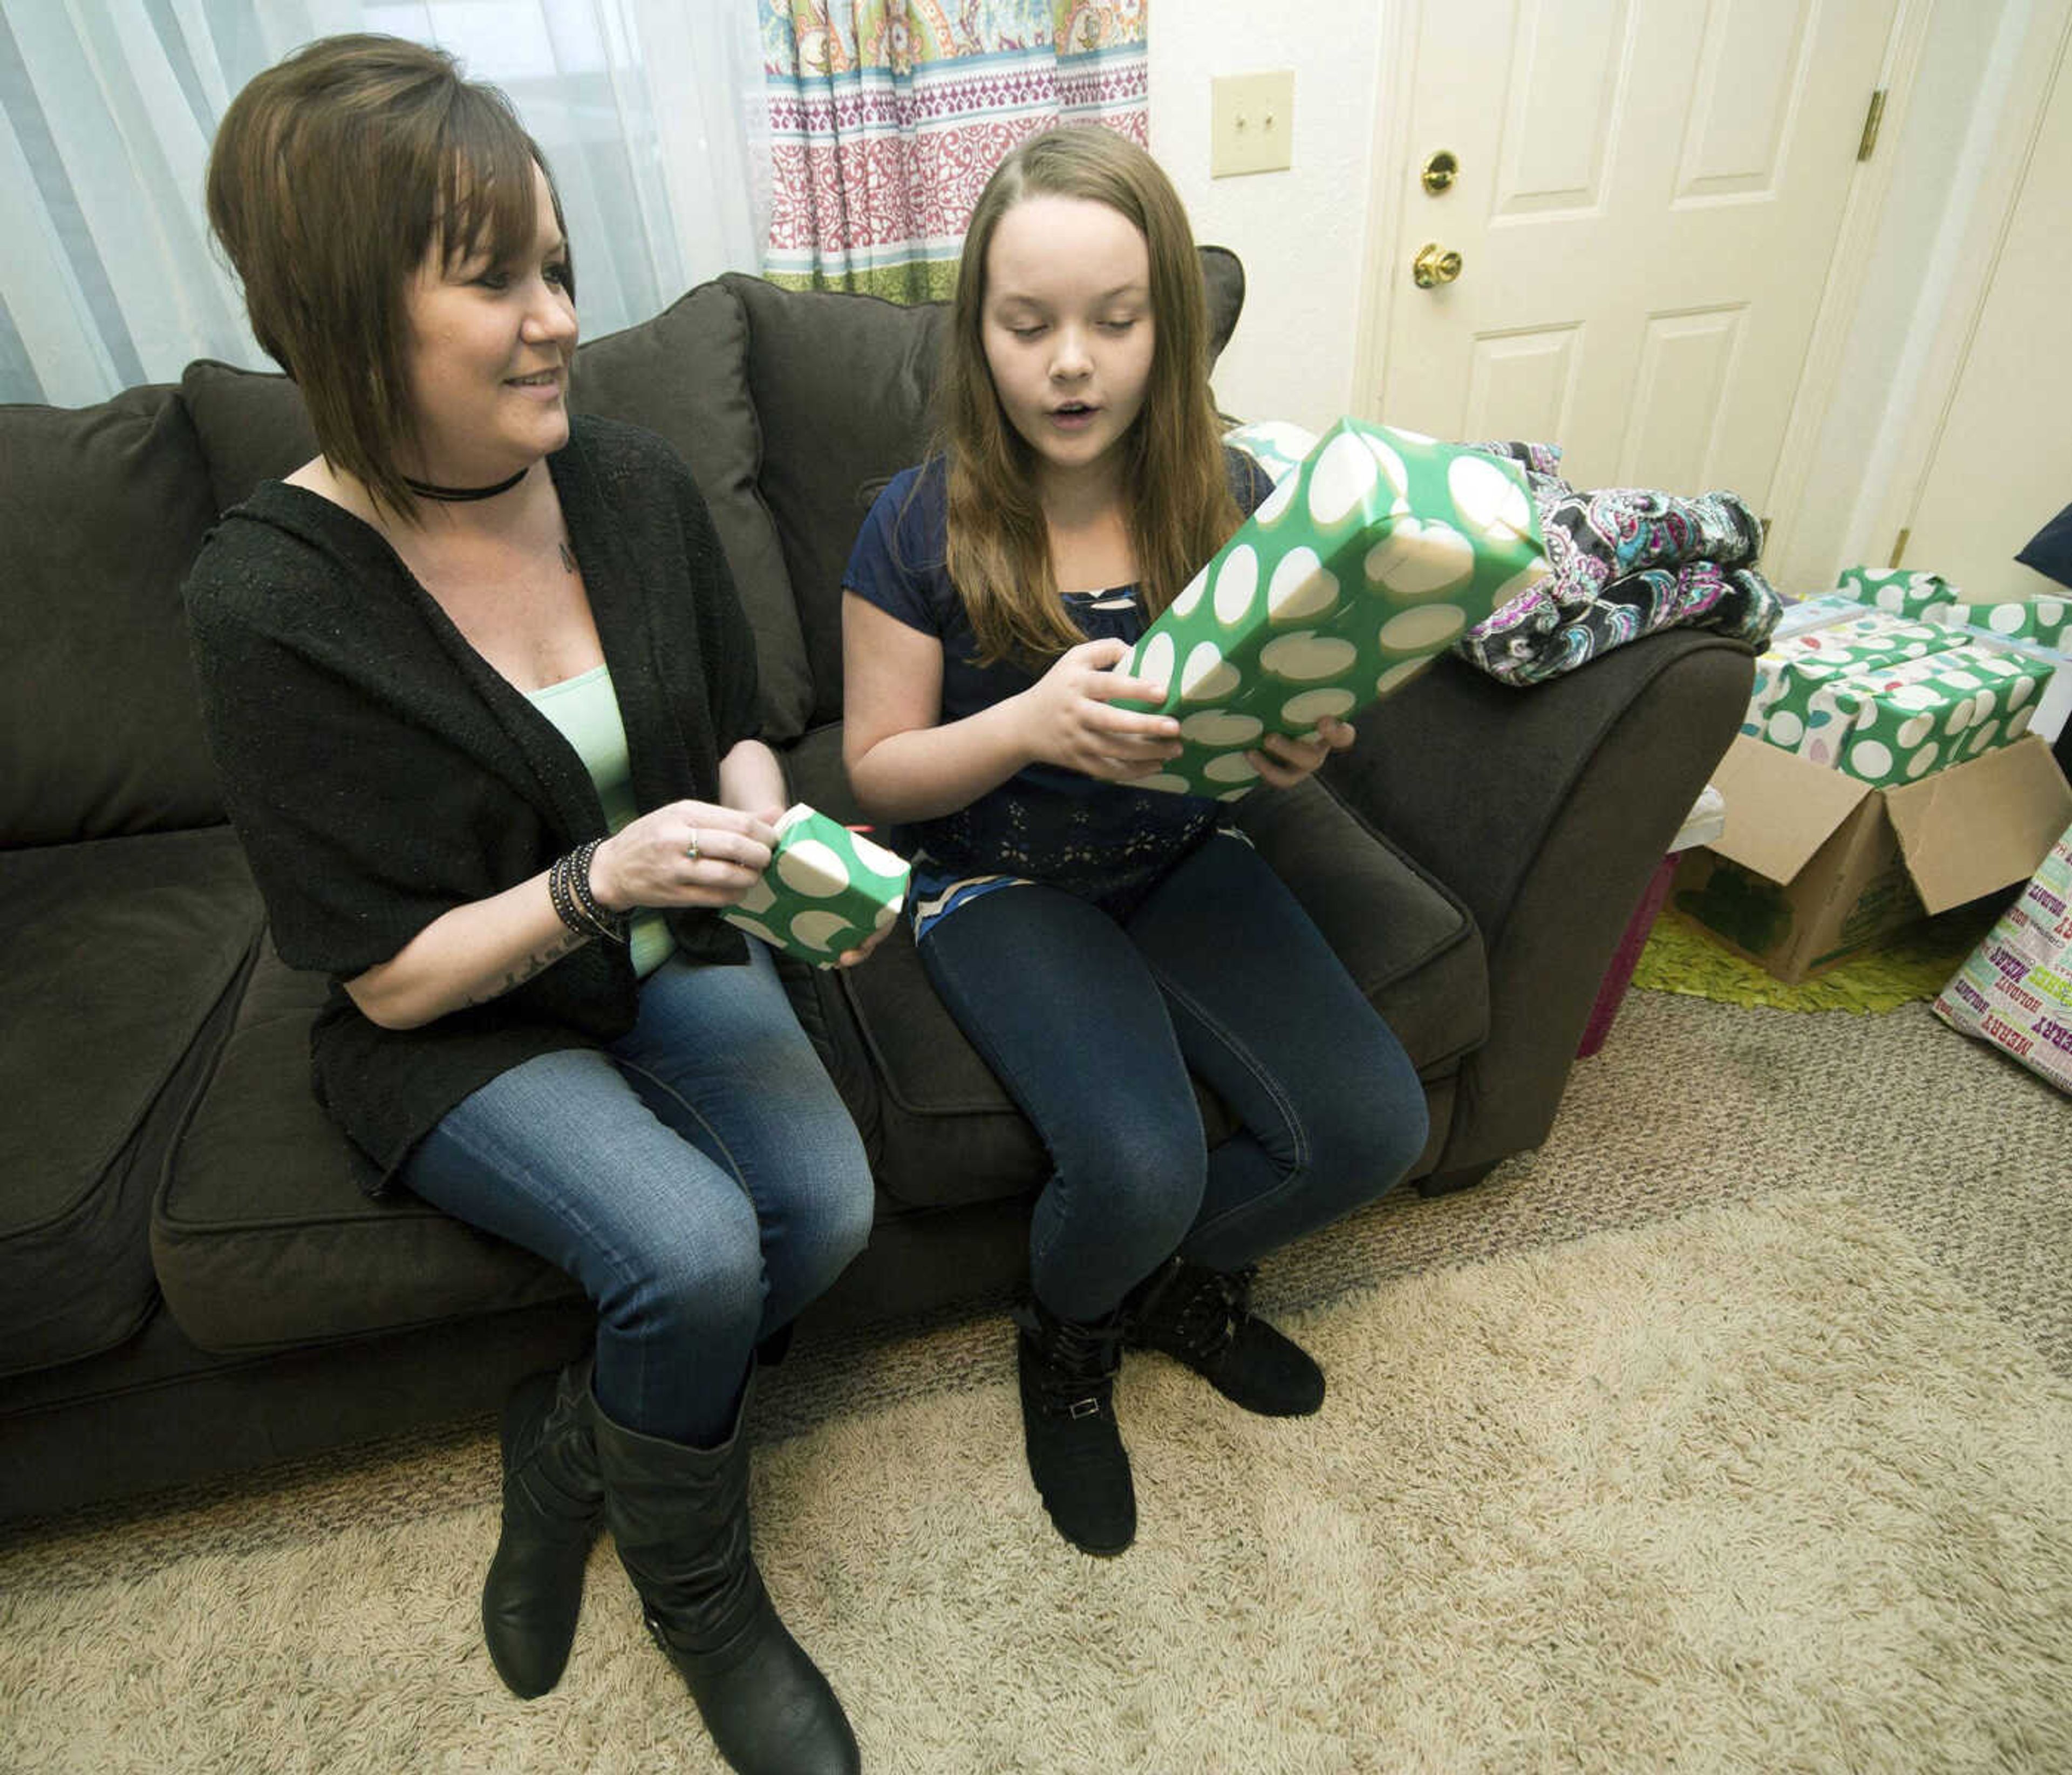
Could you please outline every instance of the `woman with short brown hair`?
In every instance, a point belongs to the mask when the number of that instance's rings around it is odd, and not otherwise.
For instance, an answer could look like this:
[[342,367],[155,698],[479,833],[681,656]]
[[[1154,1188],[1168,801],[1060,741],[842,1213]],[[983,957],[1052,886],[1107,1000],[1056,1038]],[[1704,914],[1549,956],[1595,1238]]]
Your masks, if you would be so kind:
[[857,1133],[792,1014],[767,951],[717,917],[760,879],[786,794],[776,760],[757,737],[754,647],[702,500],[683,464],[651,434],[569,414],[575,283],[559,204],[540,153],[495,89],[463,80],[447,56],[395,39],[353,35],[314,43],[251,83],[224,114],[208,174],[210,220],[243,281],[256,335],[302,388],[322,453],[224,517],[186,590],[212,747],[283,960],[333,978],[311,1038],[316,1089],[381,1192],[399,1186],[562,1267],[598,1306],[594,1360],[520,1385],[505,1410],[503,1532],[483,1591],[483,1629],[499,1674],[521,1696],[551,1688],[569,1656],[590,1542],[607,1522],[658,1641],[686,1678],[714,1740],[735,1769],[787,1775],[857,1768],[856,1744],[832,1689],[778,1621],[750,1554],[745,1418],[755,1356],[860,1250],[871,1222],[872,1184]]

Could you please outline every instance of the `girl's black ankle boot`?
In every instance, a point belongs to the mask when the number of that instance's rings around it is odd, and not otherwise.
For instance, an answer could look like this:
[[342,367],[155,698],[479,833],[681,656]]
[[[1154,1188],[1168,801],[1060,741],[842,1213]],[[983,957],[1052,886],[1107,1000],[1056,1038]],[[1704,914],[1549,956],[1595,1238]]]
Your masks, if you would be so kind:
[[1061,1320],[1033,1299],[1013,1314],[1018,1328],[1018,1367],[1026,1451],[1032,1479],[1055,1526],[1067,1540],[1088,1554],[1105,1556],[1123,1552],[1135,1538],[1136,1507],[1128,1456],[1121,1442],[1113,1408],[1112,1386],[1120,1361],[1122,1328],[1119,1312],[1089,1323]]
[[1320,1407],[1325,1394],[1325,1378],[1316,1362],[1289,1338],[1250,1312],[1250,1299],[1256,1266],[1226,1273],[1175,1258],[1138,1286],[1125,1305],[1127,1342],[1132,1346],[1159,1350],[1193,1369],[1241,1407],[1265,1416],[1311,1415]]
[[578,1621],[588,1555],[600,1527],[603,1497],[589,1410],[589,1361],[561,1372],[536,1374],[519,1382],[507,1401],[502,1423],[503,1498],[501,1535],[483,1587],[481,1609],[485,1641],[493,1666],[507,1686],[521,1699],[532,1699],[553,1688],[565,1667]]
[[823,1674],[796,1643],[776,1614],[753,1559],[750,1542],[746,1392],[726,1442],[704,1450],[639,1434],[597,1414],[597,1444],[604,1478],[606,1518],[620,1558],[641,1599],[648,1630],[685,1682],[717,1748],[738,1775],[856,1775],[861,1765],[858,1748],[841,1706]]

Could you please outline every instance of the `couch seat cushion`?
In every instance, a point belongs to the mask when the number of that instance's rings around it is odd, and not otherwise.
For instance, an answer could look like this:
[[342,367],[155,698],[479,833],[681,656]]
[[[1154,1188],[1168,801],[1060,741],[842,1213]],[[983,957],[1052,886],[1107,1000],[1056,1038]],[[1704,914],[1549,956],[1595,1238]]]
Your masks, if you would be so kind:
[[263,1351],[399,1331],[566,1296],[578,1291],[564,1275],[529,1254],[458,1221],[404,1192],[376,1201],[359,1188],[347,1146],[316,1103],[310,1090],[307,1031],[327,989],[321,977],[286,968],[267,941],[262,949],[221,1060],[177,1148],[152,1217],[151,1242],[166,1303],[183,1331],[201,1349],[221,1353]]
[[257,896],[228,827],[0,853],[0,979],[4,981],[7,1012],[0,1036],[0,1373],[18,1372],[82,1357],[119,1345],[143,1322],[157,1299],[147,1235],[151,1193],[179,1120],[205,1073],[261,929]]
[[1240,804],[1236,822],[1288,883],[1369,999],[1382,1013],[1427,1081],[1447,1075],[1489,1036],[1489,995],[1484,945],[1470,913],[1437,882],[1358,817],[1337,796],[1314,778],[1288,792],[1258,792]]
[[[1039,1139],[934,994],[903,920],[864,966],[812,976],[809,1025],[838,1081],[861,1070],[846,1053],[852,1042],[868,1055],[877,1088],[866,1108],[844,1086],[865,1134],[882,1189],[907,1208],[942,1207],[1027,1192],[1040,1185],[1049,1169]],[[1446,1079],[1487,1034],[1488,1002],[1482,944],[1470,916],[1429,878],[1360,823],[1333,795],[1313,781],[1284,794],[1260,794],[1246,803],[1240,822],[1318,924],[1369,999],[1381,1009],[1429,1081]],[[794,794],[839,818],[854,817],[840,762],[840,727],[819,729],[785,758]],[[1227,1136],[1231,1121],[1219,1102],[1197,1085],[1211,1145]]]

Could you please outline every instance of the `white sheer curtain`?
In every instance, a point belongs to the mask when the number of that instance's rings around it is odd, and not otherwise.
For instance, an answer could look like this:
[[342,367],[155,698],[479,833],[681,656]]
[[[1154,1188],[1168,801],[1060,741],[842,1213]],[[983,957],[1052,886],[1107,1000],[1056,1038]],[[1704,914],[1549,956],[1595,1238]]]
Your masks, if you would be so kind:
[[245,81],[304,41],[345,30],[382,31],[450,50],[471,76],[503,87],[554,167],[578,264],[582,324],[590,336],[645,319],[693,283],[726,269],[756,270],[768,218],[767,130],[754,0],[421,0],[421,3],[361,4],[356,0],[0,0],[0,400],[88,405],[137,382],[170,380],[197,356],[262,366],[232,279],[209,247],[202,201],[204,171],[216,118]]

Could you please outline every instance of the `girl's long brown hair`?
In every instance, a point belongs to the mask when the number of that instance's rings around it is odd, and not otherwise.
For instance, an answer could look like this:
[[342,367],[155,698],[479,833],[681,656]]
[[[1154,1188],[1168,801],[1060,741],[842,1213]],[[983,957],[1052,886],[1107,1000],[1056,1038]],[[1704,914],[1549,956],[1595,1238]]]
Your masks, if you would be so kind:
[[1051,566],[1046,523],[1034,484],[1035,455],[1009,421],[990,377],[982,334],[989,245],[1001,216],[1023,197],[1050,194],[1102,202],[1130,220],[1147,241],[1154,351],[1142,409],[1124,439],[1126,519],[1147,614],[1160,614],[1238,525],[1241,515],[1229,487],[1209,381],[1206,303],[1200,265],[1184,210],[1167,177],[1145,150],[1106,127],[1085,125],[1050,131],[1026,140],[997,167],[976,206],[964,239],[942,376],[941,444],[948,461],[948,572],[963,597],[984,663],[1012,657],[1036,666],[1085,639],[1065,612]]

